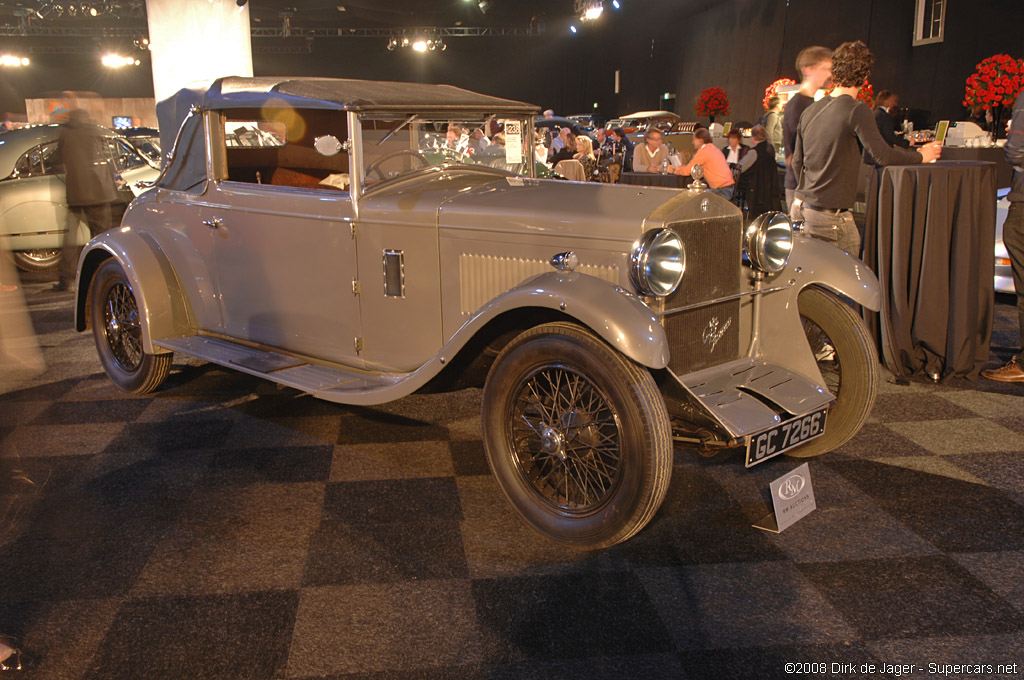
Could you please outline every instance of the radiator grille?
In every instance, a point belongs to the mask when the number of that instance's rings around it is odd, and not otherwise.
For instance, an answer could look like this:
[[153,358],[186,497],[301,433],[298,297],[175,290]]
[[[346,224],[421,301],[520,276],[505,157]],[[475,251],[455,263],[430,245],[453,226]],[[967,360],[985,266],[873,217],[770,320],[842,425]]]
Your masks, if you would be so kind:
[[[740,292],[741,241],[742,221],[739,215],[683,222],[670,225],[681,237],[685,245],[687,258],[686,271],[682,284],[666,301],[666,309],[690,305]],[[670,367],[676,374],[681,375],[736,359],[740,356],[739,335],[739,300],[734,300],[667,315],[664,320],[671,355]]]

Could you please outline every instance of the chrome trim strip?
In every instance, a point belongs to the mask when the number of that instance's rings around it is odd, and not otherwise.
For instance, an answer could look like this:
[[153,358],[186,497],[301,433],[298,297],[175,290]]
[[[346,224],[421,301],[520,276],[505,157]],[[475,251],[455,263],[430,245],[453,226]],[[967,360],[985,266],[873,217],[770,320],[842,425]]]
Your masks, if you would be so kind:
[[705,301],[654,313],[655,317],[663,317],[671,314],[678,313],[716,304],[722,302],[730,301],[747,297],[783,291],[793,287],[794,283],[765,289],[749,291]]

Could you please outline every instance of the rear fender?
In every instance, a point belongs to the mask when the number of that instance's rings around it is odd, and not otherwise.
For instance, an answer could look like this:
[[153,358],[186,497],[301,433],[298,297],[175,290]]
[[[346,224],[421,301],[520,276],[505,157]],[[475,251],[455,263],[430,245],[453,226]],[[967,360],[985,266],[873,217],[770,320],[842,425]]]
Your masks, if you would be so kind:
[[149,234],[134,230],[130,227],[122,227],[101,234],[88,243],[79,260],[76,294],[76,330],[85,331],[91,327],[90,304],[93,277],[102,264],[112,258],[120,264],[134,291],[139,307],[143,346],[145,353],[159,354],[167,351],[154,345],[153,339],[185,336],[193,333],[192,315],[177,276],[156,240]]

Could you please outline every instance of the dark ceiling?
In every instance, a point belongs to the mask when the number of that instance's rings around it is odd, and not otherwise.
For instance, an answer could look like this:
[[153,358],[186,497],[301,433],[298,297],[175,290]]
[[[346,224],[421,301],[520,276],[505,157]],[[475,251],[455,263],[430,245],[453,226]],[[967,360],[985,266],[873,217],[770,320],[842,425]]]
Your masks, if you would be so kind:
[[[291,25],[297,27],[332,27],[387,28],[395,26],[442,26],[527,27],[535,16],[550,19],[567,18],[573,14],[573,0],[249,0],[248,4],[252,24],[262,26],[280,24],[283,19],[282,13],[289,13]],[[135,24],[145,25],[144,2],[140,0],[111,0],[94,2],[75,0],[74,5],[97,5],[107,9],[94,18],[77,11],[74,17],[70,17],[65,7],[72,2],[57,0],[24,0],[12,1],[0,1],[0,24],[17,25],[23,16],[34,27],[44,26],[99,26]],[[58,17],[52,9],[43,21],[34,15],[36,10],[49,5],[59,6],[65,11]],[[236,0],[219,0],[233,5]]]

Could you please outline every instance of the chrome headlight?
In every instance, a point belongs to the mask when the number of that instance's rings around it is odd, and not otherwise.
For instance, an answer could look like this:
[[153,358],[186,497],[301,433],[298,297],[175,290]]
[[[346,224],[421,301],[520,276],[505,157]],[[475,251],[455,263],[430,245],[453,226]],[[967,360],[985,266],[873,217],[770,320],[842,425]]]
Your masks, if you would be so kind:
[[662,228],[647,231],[634,248],[630,258],[630,274],[632,282],[639,292],[644,295],[663,296],[670,295],[678,286],[685,271],[686,262],[684,246],[679,236],[672,229]]
[[790,219],[781,212],[767,212],[755,218],[747,228],[745,234],[745,245],[748,257],[755,268],[765,273],[776,273],[785,268],[791,255],[793,244],[793,228]]

